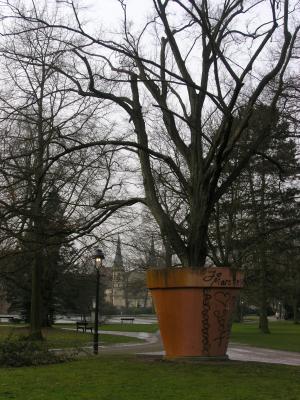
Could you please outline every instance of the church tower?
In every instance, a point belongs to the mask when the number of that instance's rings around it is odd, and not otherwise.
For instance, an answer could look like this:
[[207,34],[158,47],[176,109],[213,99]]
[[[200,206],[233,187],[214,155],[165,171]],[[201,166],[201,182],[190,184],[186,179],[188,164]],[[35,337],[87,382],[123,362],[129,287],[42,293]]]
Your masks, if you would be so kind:
[[125,273],[122,255],[121,246],[121,240],[119,234],[118,236],[116,252],[113,264],[112,271],[112,302],[114,306],[119,307],[125,307],[125,298],[124,294],[125,282]]

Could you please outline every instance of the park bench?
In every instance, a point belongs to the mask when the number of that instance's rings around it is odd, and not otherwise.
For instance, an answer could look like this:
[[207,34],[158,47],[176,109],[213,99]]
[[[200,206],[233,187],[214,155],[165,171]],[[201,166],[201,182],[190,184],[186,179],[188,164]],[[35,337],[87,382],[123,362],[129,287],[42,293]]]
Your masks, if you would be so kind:
[[22,322],[22,318],[18,317],[14,315],[8,315],[2,314],[4,315],[0,315],[0,322],[2,322],[4,320],[8,321],[10,323],[18,323]]
[[76,321],[76,330],[82,329],[83,332],[87,332],[85,331],[90,330],[92,334],[93,332],[93,328],[94,330],[93,324],[90,323],[86,321]]
[[18,317],[10,317],[9,320],[9,322],[14,323],[21,323],[22,321],[22,319]]
[[133,317],[122,317],[120,318],[121,320],[121,324],[123,324],[123,322],[127,322],[127,321],[132,323],[133,324],[135,318]]

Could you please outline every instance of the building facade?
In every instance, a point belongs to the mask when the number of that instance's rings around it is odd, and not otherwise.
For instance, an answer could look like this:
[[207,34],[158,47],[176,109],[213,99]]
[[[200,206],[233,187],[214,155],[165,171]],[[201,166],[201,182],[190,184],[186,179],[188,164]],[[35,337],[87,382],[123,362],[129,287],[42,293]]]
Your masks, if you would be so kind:
[[[105,296],[105,301],[120,309],[139,308],[147,308],[152,307],[152,300],[146,285],[146,269],[141,268],[129,269],[125,269],[122,253],[122,246],[120,238],[118,236],[116,251],[113,264],[112,266],[111,281],[110,287],[106,289]],[[148,260],[147,264],[152,267],[156,267],[156,261],[154,243],[153,238],[151,241],[151,248],[148,256]]]

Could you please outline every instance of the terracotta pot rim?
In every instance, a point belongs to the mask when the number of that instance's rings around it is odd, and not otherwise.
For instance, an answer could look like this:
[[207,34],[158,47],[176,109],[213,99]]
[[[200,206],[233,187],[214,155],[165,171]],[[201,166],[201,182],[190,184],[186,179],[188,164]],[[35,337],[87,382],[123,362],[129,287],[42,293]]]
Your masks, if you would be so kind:
[[227,267],[210,267],[202,269],[195,269],[184,267],[180,267],[177,268],[151,269],[147,271],[147,285],[150,290],[161,289],[197,288],[207,288],[211,287],[230,288],[239,288],[243,287],[243,274],[240,272],[233,273],[231,269]]
[[227,270],[234,271],[228,266],[218,266],[200,267],[196,267],[198,268],[193,267],[173,266],[171,267],[158,267],[148,268],[147,271],[180,271],[184,270],[189,271],[193,271],[200,272],[212,270]]

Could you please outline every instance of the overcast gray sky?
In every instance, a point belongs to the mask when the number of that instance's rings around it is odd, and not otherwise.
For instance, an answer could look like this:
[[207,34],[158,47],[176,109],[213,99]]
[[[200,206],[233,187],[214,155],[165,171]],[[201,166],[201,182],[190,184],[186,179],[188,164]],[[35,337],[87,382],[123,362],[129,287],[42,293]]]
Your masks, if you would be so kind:
[[[122,20],[122,9],[118,0],[80,0],[77,2],[81,8],[82,7],[87,6],[86,14],[88,19],[92,22],[92,21],[97,25],[98,21],[107,28],[115,28],[119,27]],[[144,17],[148,15],[152,8],[152,0],[126,0],[126,6],[129,17],[131,19],[136,23],[140,21],[145,21]]]

